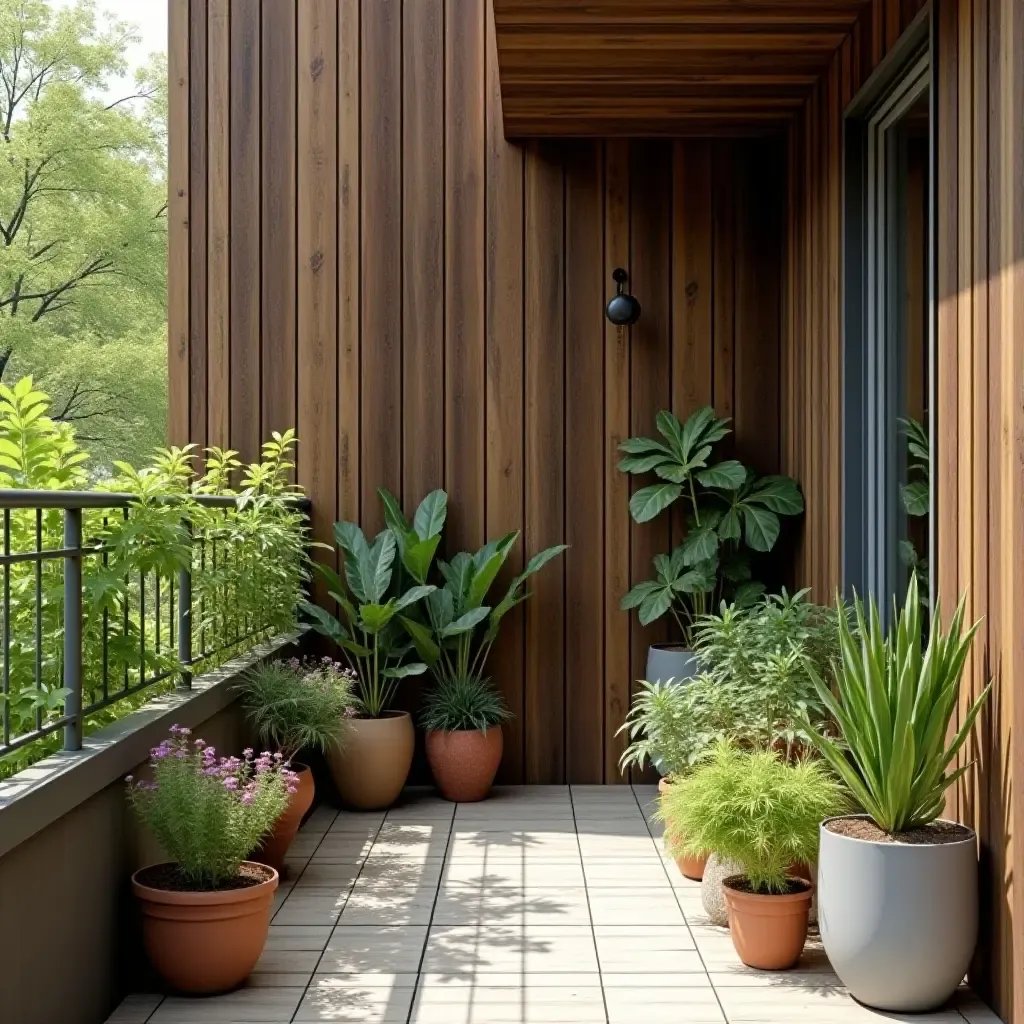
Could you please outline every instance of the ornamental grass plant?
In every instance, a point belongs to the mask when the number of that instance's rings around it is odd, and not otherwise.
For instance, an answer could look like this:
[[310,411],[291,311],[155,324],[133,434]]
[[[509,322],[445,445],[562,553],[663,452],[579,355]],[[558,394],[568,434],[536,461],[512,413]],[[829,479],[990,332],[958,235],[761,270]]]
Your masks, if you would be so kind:
[[301,749],[310,749],[325,752],[332,745],[343,740],[345,720],[355,709],[355,673],[329,658],[302,661],[293,658],[288,660],[262,663],[250,670],[241,686],[243,707],[261,742],[282,754],[289,764]]
[[420,718],[421,724],[426,730],[448,732],[477,730],[484,732],[513,717],[501,693],[486,680],[473,676],[456,676],[439,678],[435,687],[425,696]]
[[242,863],[274,825],[295,789],[297,778],[285,765],[283,755],[264,752],[258,757],[248,748],[241,758],[220,756],[201,739],[190,740],[188,728],[172,725],[169,738],[150,751],[151,780],[126,779],[130,800],[141,821],[151,830],[169,859],[175,864],[184,884],[195,890],[213,890],[224,887],[238,877]]
[[794,864],[813,863],[817,857],[820,821],[848,808],[845,790],[824,762],[806,757],[789,764],[776,749],[745,751],[726,741],[718,742],[692,773],[676,782],[661,798],[658,817],[673,824],[665,839],[673,856],[700,856],[711,853],[740,864],[753,892],[765,894],[784,893],[788,888],[787,874]]

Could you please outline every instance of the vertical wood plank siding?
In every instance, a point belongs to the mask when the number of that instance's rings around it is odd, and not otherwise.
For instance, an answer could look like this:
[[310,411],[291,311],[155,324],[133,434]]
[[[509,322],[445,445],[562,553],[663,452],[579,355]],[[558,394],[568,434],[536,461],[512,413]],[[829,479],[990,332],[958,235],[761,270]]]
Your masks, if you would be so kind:
[[[938,249],[937,372],[937,435],[933,440],[937,480],[937,581],[946,617],[962,592],[968,595],[969,617],[985,617],[963,685],[961,711],[992,679],[995,689],[964,758],[977,761],[971,779],[950,796],[950,811],[979,832],[982,906],[981,935],[971,981],[1005,1021],[1024,1021],[1024,947],[1013,935],[1014,922],[1024,920],[1024,810],[1024,700],[1019,695],[1024,663],[1024,575],[1019,564],[1024,546],[1024,212],[1024,9],[1019,0],[932,0],[937,27],[938,159],[936,242]],[[841,430],[836,414],[841,382],[837,360],[841,351],[839,237],[841,152],[836,142],[844,106],[924,4],[897,0],[874,0],[812,95],[787,143],[790,156],[783,321],[782,462],[811,495],[794,576],[825,601],[840,584]]]
[[[184,193],[176,198],[171,291],[176,347],[172,354],[173,441],[229,444],[250,456],[269,430],[298,426],[298,478],[312,498],[315,533],[324,541],[342,515],[379,529],[378,486],[390,487],[410,510],[434,486],[450,491],[449,552],[516,529],[524,533],[505,580],[540,546],[566,541],[571,551],[536,579],[531,600],[509,616],[489,668],[518,718],[508,729],[502,779],[512,782],[619,782],[620,727],[650,642],[665,628],[643,629],[617,604],[630,585],[650,573],[650,557],[681,537],[679,520],[635,527],[627,513],[630,482],[616,471],[617,443],[634,431],[652,432],[657,409],[671,405],[681,416],[711,400],[737,423],[736,449],[763,473],[780,470],[780,371],[784,146],[765,140],[507,143],[503,135],[492,9],[485,0],[176,0],[172,59],[177,72],[173,169]],[[602,316],[617,266],[629,269],[644,317],[630,333],[613,329]],[[187,102],[189,136],[180,136]]]

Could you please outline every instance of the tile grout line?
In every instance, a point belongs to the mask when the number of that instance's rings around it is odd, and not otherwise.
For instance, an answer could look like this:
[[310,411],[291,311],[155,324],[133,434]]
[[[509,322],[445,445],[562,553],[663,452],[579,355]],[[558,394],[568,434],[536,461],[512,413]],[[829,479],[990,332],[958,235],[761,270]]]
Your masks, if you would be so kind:
[[[730,1024],[729,1018],[721,1001],[717,988],[712,980],[702,953],[693,935],[692,928],[678,896],[676,888],[672,883],[672,878],[665,864],[661,850],[658,851],[659,862],[672,891],[673,897],[682,917],[710,987],[713,993],[725,1024]],[[657,845],[659,841],[652,832],[646,812],[637,795],[634,785],[630,783],[631,790],[644,821],[645,826],[653,842]]]
[[606,1024],[610,1019],[599,950],[593,916],[591,909],[585,862],[583,856],[575,810],[572,786],[569,786],[570,807],[572,812],[574,832],[580,857],[580,864],[586,901],[592,941],[594,949],[605,1019]]
[[449,826],[444,853],[442,859],[442,865],[435,888],[434,897],[421,951],[408,1012],[406,1019],[406,1024],[410,1023],[416,1007],[416,1001],[420,986],[427,947],[428,947],[441,886],[444,875],[453,832],[455,819],[459,805],[456,801],[449,822]]
[[[368,857],[387,819],[386,811],[374,834],[371,844],[371,850],[363,857],[356,875],[348,889],[345,899],[336,919],[330,928],[330,932],[305,986],[290,1020],[293,1023],[307,995],[331,940],[332,935],[352,893]],[[338,819],[343,811],[337,810],[330,826],[324,832],[319,842],[300,873],[296,878],[289,893],[290,898],[306,869],[313,859],[326,838],[330,833],[330,829]]]

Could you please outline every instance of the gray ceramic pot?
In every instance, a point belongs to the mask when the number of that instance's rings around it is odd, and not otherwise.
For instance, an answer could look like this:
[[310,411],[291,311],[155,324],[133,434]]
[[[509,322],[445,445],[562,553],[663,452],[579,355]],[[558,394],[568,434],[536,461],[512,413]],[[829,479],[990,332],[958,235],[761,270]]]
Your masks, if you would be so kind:
[[974,834],[960,842],[937,845],[882,843],[845,837],[827,829],[827,821],[821,825],[818,873],[818,917],[823,946],[837,975],[857,1000],[872,1007],[893,1012],[920,1012],[936,1009],[949,999],[964,978],[976,944],[978,927],[977,858]]
[[646,681],[652,683],[674,681],[683,683],[693,678],[697,673],[697,661],[693,652],[679,645],[667,644],[657,644],[649,647],[646,671]]

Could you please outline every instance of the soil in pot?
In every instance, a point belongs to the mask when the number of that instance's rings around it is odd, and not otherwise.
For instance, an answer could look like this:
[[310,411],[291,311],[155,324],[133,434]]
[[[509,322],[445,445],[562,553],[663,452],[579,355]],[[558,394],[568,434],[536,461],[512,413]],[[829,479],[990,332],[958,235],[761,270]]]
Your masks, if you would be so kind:
[[290,795],[288,805],[260,846],[250,857],[252,861],[273,867],[283,878],[285,875],[285,857],[295,838],[304,816],[311,806],[315,795],[315,786],[311,770],[306,765],[294,764],[291,769],[298,775],[296,792]]
[[170,987],[182,993],[205,995],[232,990],[246,979],[259,959],[268,933],[272,902],[279,878],[273,867],[245,861],[237,878],[221,888],[198,891],[181,877],[175,864],[159,864],[141,869],[132,876],[132,887],[143,914],[143,942],[151,963]]
[[347,720],[340,745],[330,748],[326,758],[343,803],[357,810],[379,810],[391,806],[402,792],[411,767],[415,742],[415,735],[411,717],[408,712],[390,711],[377,718],[353,718]]
[[480,730],[452,731],[428,730],[425,741],[427,758],[435,781],[443,797],[447,800],[461,802],[478,802],[488,795],[501,760],[503,749],[503,737],[501,727],[497,724],[484,732]]
[[810,883],[804,879],[789,877],[787,893],[779,894],[765,894],[754,891],[743,875],[733,875],[723,881],[730,933],[737,953],[745,965],[762,970],[783,970],[793,967],[800,958],[806,939],[812,891]]

